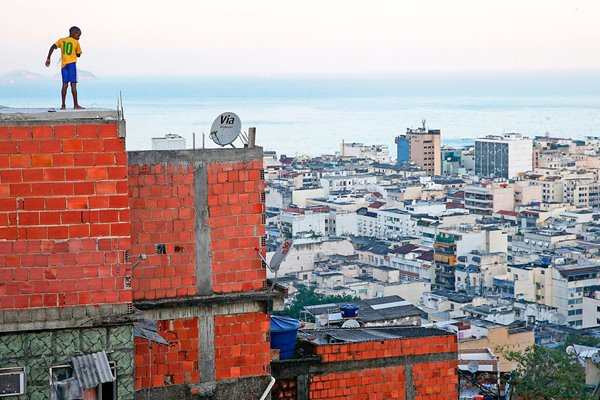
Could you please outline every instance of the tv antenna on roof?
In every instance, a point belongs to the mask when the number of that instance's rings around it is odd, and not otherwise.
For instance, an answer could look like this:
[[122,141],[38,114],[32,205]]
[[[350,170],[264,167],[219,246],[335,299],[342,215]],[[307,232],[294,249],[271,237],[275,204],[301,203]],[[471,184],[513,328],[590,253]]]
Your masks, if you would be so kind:
[[221,146],[230,145],[235,148],[232,143],[241,135],[241,120],[234,112],[226,112],[219,115],[214,121],[211,128],[209,137],[217,144]]

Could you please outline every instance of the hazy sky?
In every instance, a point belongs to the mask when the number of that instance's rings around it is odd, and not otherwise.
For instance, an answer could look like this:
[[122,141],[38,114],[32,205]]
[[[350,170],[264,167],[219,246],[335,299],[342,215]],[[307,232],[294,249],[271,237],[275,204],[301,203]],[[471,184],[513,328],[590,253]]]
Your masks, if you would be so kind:
[[0,26],[0,74],[20,68],[50,75],[58,71],[56,54],[50,71],[42,66],[50,44],[60,37],[67,36],[70,25],[78,25],[82,30],[81,44],[83,52],[79,67],[101,76],[136,75],[165,75],[169,76],[219,74],[269,75],[290,74],[397,74],[410,72],[600,70],[600,0],[370,0],[254,0],[168,1],[144,0],[65,1],[61,0],[0,0],[2,19]]

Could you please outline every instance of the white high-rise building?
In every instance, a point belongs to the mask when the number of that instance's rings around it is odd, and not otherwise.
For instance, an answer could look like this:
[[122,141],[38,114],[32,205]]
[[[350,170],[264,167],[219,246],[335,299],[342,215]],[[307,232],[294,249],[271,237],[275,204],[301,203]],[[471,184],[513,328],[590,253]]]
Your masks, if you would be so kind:
[[480,176],[511,179],[515,177],[517,174],[531,171],[533,167],[533,141],[530,139],[519,134],[508,134],[501,136],[489,136],[475,140],[475,173]]

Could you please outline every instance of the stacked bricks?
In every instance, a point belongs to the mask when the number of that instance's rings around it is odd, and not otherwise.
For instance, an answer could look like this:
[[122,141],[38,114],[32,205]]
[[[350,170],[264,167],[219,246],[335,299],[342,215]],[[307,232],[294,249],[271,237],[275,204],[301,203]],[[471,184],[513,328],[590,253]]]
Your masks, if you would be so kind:
[[280,379],[276,381],[273,387],[272,392],[272,399],[286,399],[293,400],[297,399],[297,385],[296,378],[292,378],[288,379]]
[[131,290],[125,287],[125,278],[129,273],[129,266],[123,252],[130,250],[130,212],[128,199],[127,162],[124,139],[118,136],[118,121],[88,123],[81,121],[72,125],[62,123],[34,122],[26,125],[9,122],[0,127],[0,309],[5,310],[44,307],[59,307],[111,303],[126,303],[131,301]]
[[379,342],[373,341],[347,344],[325,345],[316,346],[316,354],[321,356],[322,362],[330,362],[373,359],[380,358],[420,355],[454,352],[458,352],[458,346],[456,336],[452,335],[446,335],[444,336],[432,336],[402,339],[387,340]]
[[268,375],[267,367],[270,363],[270,342],[269,338],[270,320],[269,315],[262,313],[251,313],[247,314],[215,316],[215,367],[217,380],[242,377]]
[[415,394],[415,400],[424,400],[428,399],[445,400],[453,400],[457,398],[456,393],[459,379],[456,371],[458,367],[458,360],[433,363],[427,363],[417,364],[413,366],[413,370]]
[[260,240],[265,234],[264,216],[265,208],[261,195],[264,191],[263,169],[262,160],[232,163],[213,163],[208,166],[208,203],[209,217],[208,222],[211,232],[213,287],[214,293],[225,293],[258,290],[262,290],[266,277],[266,271],[255,249],[261,247]]
[[[132,218],[133,254],[145,254],[149,257],[133,270],[134,299],[141,300],[179,297],[196,295],[196,258],[194,240],[195,199],[194,194],[194,164],[159,164],[129,165]],[[258,161],[214,162],[207,165],[207,194],[208,214],[207,223],[210,230],[210,243],[213,293],[227,293],[260,290],[264,288],[266,271],[255,249],[260,247],[260,238],[265,235],[264,216],[265,208],[260,196],[264,189],[262,177],[262,160]],[[158,244],[166,246],[164,254],[156,254]]]
[[[306,350],[321,357],[318,368],[324,372],[308,375],[308,394],[310,399],[361,399],[365,398],[382,399],[451,400],[458,398],[457,352],[458,348],[456,335],[444,334],[438,335],[428,334],[404,338],[336,344],[307,344]],[[287,392],[281,385],[273,390],[274,398],[285,398]],[[385,365],[374,368],[374,363],[381,364],[383,360]],[[351,363],[351,368],[344,370]]]
[[198,321],[196,317],[190,319],[157,321],[157,332],[170,343],[168,345],[160,344],[136,337],[134,341],[135,351],[135,389],[194,383],[199,380],[199,355],[198,348],[199,342]]
[[132,285],[135,300],[150,299],[171,298],[183,296],[191,296],[196,294],[196,277],[194,231],[194,178],[192,165],[154,164],[152,165],[134,165],[129,167],[129,180],[132,214],[132,246],[134,255],[144,254],[148,257],[134,268]]
[[[326,363],[333,362],[343,362],[394,357],[428,355],[444,353],[458,353],[458,343],[455,335],[442,335],[390,340],[316,346],[315,353],[321,356],[321,360]],[[439,400],[454,399],[458,398],[458,376],[456,371],[458,364],[458,360],[443,362],[431,362],[413,365],[413,383],[416,400],[434,399]],[[341,396],[352,398],[359,398],[364,397],[364,393],[375,393],[383,397],[373,397],[385,399],[391,398],[398,399],[405,399],[404,385],[390,391],[383,383],[403,379],[403,370],[391,368],[376,370],[374,381],[365,384],[370,387],[370,391],[364,392],[358,389],[349,393],[342,385],[336,390],[330,391],[333,387],[318,389],[316,383],[321,382],[313,377],[311,381],[311,398],[341,398]],[[348,381],[347,384],[365,386],[364,382]],[[335,380],[330,374],[320,378],[322,380]],[[386,376],[382,383],[379,379],[379,375]],[[318,393],[313,397],[313,387]],[[345,378],[334,377],[339,380]]]
[[406,400],[404,385],[404,367],[388,367],[386,368],[377,368],[341,373],[334,373],[323,375],[316,375],[311,378],[309,387],[311,399],[335,399],[339,400],[352,399],[399,399]]

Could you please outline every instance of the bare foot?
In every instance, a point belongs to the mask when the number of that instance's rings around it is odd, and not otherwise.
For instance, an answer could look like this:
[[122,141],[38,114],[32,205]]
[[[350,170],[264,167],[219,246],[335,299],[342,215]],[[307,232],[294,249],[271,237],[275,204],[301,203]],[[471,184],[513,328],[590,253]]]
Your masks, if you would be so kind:
[[60,110],[61,109],[62,110],[66,110],[66,106],[61,106]]
[[74,109],[85,109],[85,108],[78,105],[74,106]]

